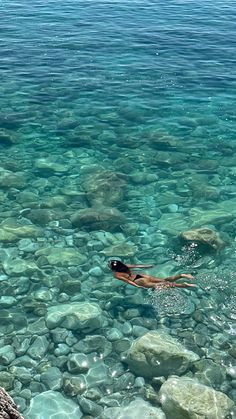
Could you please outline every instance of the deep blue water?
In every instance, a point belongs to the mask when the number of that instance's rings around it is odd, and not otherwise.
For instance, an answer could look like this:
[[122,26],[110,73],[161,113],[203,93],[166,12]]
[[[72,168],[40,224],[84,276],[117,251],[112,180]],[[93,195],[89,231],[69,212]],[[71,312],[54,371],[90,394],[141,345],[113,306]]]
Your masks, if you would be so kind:
[[[0,188],[0,221],[31,222],[43,230],[43,241],[31,239],[38,246],[73,247],[87,256],[83,267],[45,266],[33,248],[27,251],[18,239],[3,240],[1,246],[11,259],[18,258],[36,263],[44,273],[36,279],[29,273],[19,275],[1,267],[1,295],[16,298],[10,307],[3,303],[4,310],[22,310],[24,319],[21,327],[36,321],[43,313],[28,309],[41,302],[45,307],[59,303],[63,289],[43,280],[43,288],[53,289],[50,302],[35,296],[35,291],[40,293],[41,281],[49,268],[62,279],[67,275],[82,280],[81,300],[96,301],[108,314],[110,327],[121,327],[127,316],[117,307],[109,309],[110,294],[126,298],[136,290],[125,287],[117,287],[106,267],[108,257],[122,257],[128,262],[156,263],[154,274],[164,276],[177,271],[192,272],[201,286],[197,292],[167,295],[161,308],[162,297],[143,294],[143,304],[154,306],[174,337],[179,330],[181,342],[202,356],[219,353],[225,369],[235,364],[235,305],[235,285],[236,185],[236,116],[235,107],[236,85],[236,12],[234,1],[183,0],[141,1],[72,1],[36,0],[19,2],[0,0],[0,153],[1,159]],[[178,237],[180,231],[204,227],[214,230],[226,244],[215,251],[211,246],[197,249],[180,243]],[[78,227],[71,222],[74,212],[90,208],[102,213],[104,207],[113,207],[121,212],[121,219],[114,227],[112,219],[99,226],[88,222]],[[211,385],[236,400],[234,376],[223,374],[221,381],[212,379]],[[127,242],[133,250],[113,253],[106,248],[116,245],[115,240],[123,246]],[[195,333],[209,336],[204,345],[196,344]],[[1,336],[21,330],[16,321],[15,327],[1,330]],[[90,273],[90,269],[99,267],[103,274],[99,280]],[[111,234],[109,245],[101,240],[100,231]],[[113,352],[108,361],[110,367],[117,360],[117,353]],[[29,282],[19,291],[17,280]],[[43,216],[33,212],[41,209],[51,212]],[[13,397],[21,397],[18,391],[10,387]],[[195,311],[184,306],[184,301],[195,306]],[[28,384],[33,396],[38,393],[33,385]],[[220,333],[225,339],[225,345],[218,343]],[[19,398],[20,410],[25,411],[24,403]],[[183,319],[177,312],[187,309]],[[191,331],[191,336],[183,337],[186,329]],[[146,314],[139,305],[140,318]]]
[[[231,2],[175,2],[171,1],[159,2],[68,2],[64,5],[60,2],[35,2],[1,3],[1,67],[2,89],[7,106],[12,106],[15,112],[30,108],[31,112],[35,109],[40,110],[49,125],[56,113],[65,107],[80,112],[80,107],[89,106],[90,112],[86,112],[87,118],[101,109],[117,110],[118,107],[129,106],[146,111],[146,123],[161,116],[161,125],[168,127],[172,119],[178,124],[177,118],[183,116],[196,117],[206,115],[215,117],[215,125],[207,135],[216,139],[224,138],[232,139],[234,134],[233,106],[235,83],[235,12]],[[174,127],[182,133],[181,127]],[[38,123],[42,119],[39,114]]]

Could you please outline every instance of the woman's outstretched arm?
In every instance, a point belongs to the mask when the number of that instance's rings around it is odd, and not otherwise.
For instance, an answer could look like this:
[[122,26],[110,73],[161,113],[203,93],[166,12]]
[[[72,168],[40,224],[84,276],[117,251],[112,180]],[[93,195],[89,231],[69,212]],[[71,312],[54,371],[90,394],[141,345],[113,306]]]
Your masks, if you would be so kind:
[[153,265],[147,265],[141,264],[135,265],[127,264],[126,266],[129,268],[133,269],[138,268],[151,268],[155,266]]

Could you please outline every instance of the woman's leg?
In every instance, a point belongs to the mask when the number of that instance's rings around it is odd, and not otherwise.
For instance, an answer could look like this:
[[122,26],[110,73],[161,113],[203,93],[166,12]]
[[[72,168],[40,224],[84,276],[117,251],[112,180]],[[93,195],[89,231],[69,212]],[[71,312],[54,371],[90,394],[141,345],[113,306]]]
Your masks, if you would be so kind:
[[175,281],[182,278],[193,279],[193,276],[190,274],[177,274],[177,275],[164,278],[165,281]]
[[161,282],[158,284],[156,284],[155,289],[162,288],[167,288],[174,287],[185,288],[196,287],[196,285],[195,284],[187,283],[173,283],[166,281],[165,282]]

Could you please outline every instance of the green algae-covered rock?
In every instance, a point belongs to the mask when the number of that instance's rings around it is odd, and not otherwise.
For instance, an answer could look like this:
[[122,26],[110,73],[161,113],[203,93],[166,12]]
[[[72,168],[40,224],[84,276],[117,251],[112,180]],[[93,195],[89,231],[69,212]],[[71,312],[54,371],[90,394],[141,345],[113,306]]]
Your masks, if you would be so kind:
[[171,374],[181,374],[185,372],[191,363],[199,359],[198,355],[193,352],[188,350],[175,339],[166,333],[162,332],[152,331],[147,333],[133,342],[128,352],[126,361],[131,369],[136,375],[140,375],[146,377],[164,376],[167,377]]
[[13,374],[6,371],[0,371],[0,386],[4,388],[6,390],[12,390],[14,386],[14,380],[15,378]]
[[3,221],[0,225],[0,237],[1,241],[9,242],[18,240],[22,238],[36,238],[42,235],[42,230],[29,222],[27,225],[27,223],[19,222],[16,220],[12,218],[7,218],[7,219]]
[[0,242],[6,243],[11,242],[13,242],[17,240],[17,236],[14,234],[0,227]]
[[161,387],[159,395],[163,410],[169,419],[226,419],[234,405],[233,401],[224,394],[187,377],[170,377]]
[[37,256],[43,256],[44,258],[44,263],[41,258],[40,265],[42,266],[45,264],[50,264],[48,265],[63,267],[74,266],[78,266],[86,262],[86,256],[82,255],[79,251],[73,248],[67,247],[69,248],[57,247],[48,247],[39,250],[34,254]]
[[8,259],[4,261],[3,266],[4,272],[8,275],[15,275],[17,276],[24,275],[24,276],[32,274],[34,272],[39,271],[39,269],[37,265],[32,261],[18,258],[14,259]]
[[61,304],[50,307],[47,310],[46,319],[45,317],[46,324],[49,329],[53,329],[57,327],[63,327],[70,330],[77,330],[92,331],[100,327],[101,327],[103,319],[102,316],[102,312],[100,308],[97,304],[93,303],[85,302],[74,302],[76,303],[65,304]]
[[50,390],[37,395],[31,399],[30,405],[28,410],[26,411],[25,416],[28,419],[51,419],[49,418],[58,419],[79,419],[82,417],[82,413],[77,403],[65,397],[60,393],[56,391]]

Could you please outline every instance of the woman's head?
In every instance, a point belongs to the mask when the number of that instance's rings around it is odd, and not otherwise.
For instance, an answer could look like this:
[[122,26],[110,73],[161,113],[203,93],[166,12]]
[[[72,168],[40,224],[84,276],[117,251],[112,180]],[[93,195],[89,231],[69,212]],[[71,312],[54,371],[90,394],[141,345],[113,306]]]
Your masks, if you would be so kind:
[[128,267],[120,261],[118,260],[110,260],[108,263],[109,268],[113,271],[118,272],[130,273],[130,271]]

